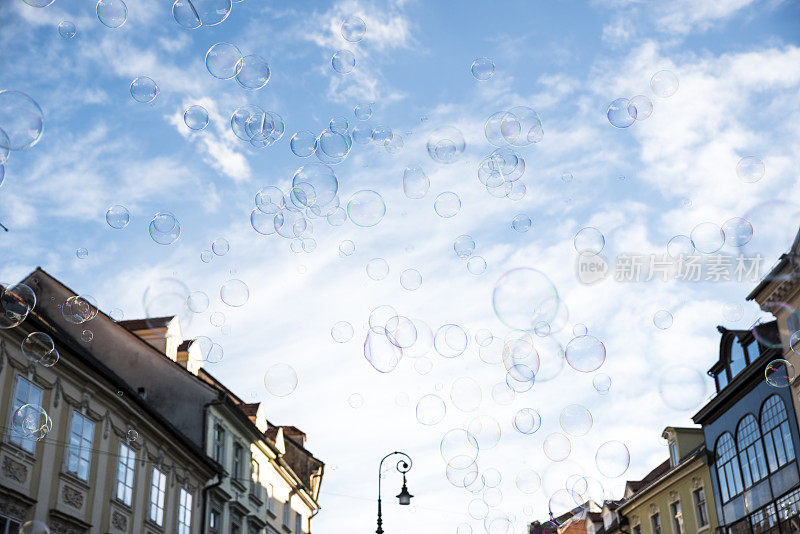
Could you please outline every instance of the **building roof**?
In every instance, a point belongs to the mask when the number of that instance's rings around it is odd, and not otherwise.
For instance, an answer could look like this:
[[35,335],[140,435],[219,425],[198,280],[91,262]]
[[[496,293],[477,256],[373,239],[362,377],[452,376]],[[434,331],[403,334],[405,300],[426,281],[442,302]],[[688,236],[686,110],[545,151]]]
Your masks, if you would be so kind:
[[669,470],[670,464],[669,458],[667,459],[652,470],[640,480],[627,481],[627,485],[634,493],[639,491],[643,488],[647,486],[660,477]]
[[175,316],[161,316],[163,317],[146,318],[134,319],[118,321],[119,324],[128,330],[133,332],[143,330],[147,330],[157,328],[166,328],[172,320],[175,319]]
[[797,253],[800,252],[800,231],[798,231],[788,253],[782,254],[777,262],[770,271],[746,297],[747,300],[755,300],[763,290],[767,288],[771,282],[782,279],[780,272],[790,263],[795,261]]
[[652,488],[658,485],[674,473],[680,470],[693,461],[706,453],[705,444],[701,444],[694,449],[680,460],[678,464],[670,468],[670,461],[667,460],[652,471],[643,479],[635,482],[644,483],[634,490],[635,493],[623,502],[619,507],[623,507],[637,500]]

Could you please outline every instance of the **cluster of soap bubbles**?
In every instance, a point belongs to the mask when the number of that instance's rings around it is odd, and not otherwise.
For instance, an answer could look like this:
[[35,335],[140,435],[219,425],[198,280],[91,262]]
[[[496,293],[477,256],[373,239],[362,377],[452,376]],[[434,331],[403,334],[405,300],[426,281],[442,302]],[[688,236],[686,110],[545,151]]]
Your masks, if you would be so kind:
[[514,149],[507,148],[498,148],[480,162],[478,170],[478,180],[483,184],[490,195],[497,198],[507,198],[517,201],[523,199],[527,192],[526,186],[520,179],[525,172],[526,167],[525,160]]
[[170,245],[176,242],[180,236],[181,232],[181,227],[177,218],[170,212],[165,211],[156,213],[151,220],[149,224],[149,233],[153,241],[161,245]]
[[[637,121],[643,121],[651,116],[654,108],[652,100],[647,95],[637,95],[630,98],[618,98],[611,102],[606,114],[609,121],[615,128],[627,128]],[[675,74],[668,70],[663,70],[656,73],[651,77],[650,88],[655,96],[661,98],[668,98],[677,92],[679,83]]]
[[752,224],[746,219],[742,217],[732,217],[724,222],[721,226],[713,222],[707,221],[697,224],[688,235],[677,235],[671,238],[667,245],[667,252],[670,257],[677,259],[683,256],[688,256],[696,253],[703,254],[712,254],[718,252],[726,245],[735,248],[740,248],[748,244],[752,239],[754,230]]
[[220,42],[211,46],[205,55],[205,62],[208,72],[215,78],[222,80],[235,79],[240,87],[253,91],[261,89],[268,83],[271,73],[268,64],[264,58],[255,54],[243,55],[236,45],[226,42]]
[[[340,29],[341,35],[347,42],[354,43],[360,42],[364,38],[367,29],[365,21],[357,16],[349,16],[342,21]],[[351,73],[354,69],[356,65],[356,59],[355,55],[351,50],[345,49],[340,49],[335,52],[331,59],[331,65],[334,71],[340,74],[345,75]]]
[[59,353],[52,338],[47,333],[41,332],[33,332],[25,337],[21,343],[21,351],[26,358],[33,363],[39,364],[45,367],[51,367],[59,361]]
[[476,246],[475,240],[469,235],[464,234],[459,236],[454,240],[453,247],[455,253],[458,258],[466,261],[466,267],[468,272],[476,276],[484,274],[487,268],[486,260],[481,256],[474,254]]
[[257,105],[246,105],[236,109],[231,118],[231,128],[236,137],[256,148],[264,148],[272,145],[283,137],[285,125],[281,116],[271,111],[265,111]]

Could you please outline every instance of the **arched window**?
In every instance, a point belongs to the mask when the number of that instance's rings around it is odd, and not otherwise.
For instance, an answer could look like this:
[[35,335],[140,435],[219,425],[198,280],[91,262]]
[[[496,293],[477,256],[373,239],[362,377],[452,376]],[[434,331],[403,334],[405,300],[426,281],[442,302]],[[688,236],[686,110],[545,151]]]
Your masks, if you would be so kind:
[[739,460],[742,471],[744,489],[748,488],[767,476],[767,470],[761,436],[757,420],[753,415],[748,414],[740,420],[737,431],[736,438],[739,454]]
[[765,401],[762,407],[760,416],[762,433],[770,471],[774,472],[782,466],[793,460],[795,456],[786,409],[783,400],[777,395],[773,395]]
[[733,438],[730,433],[726,432],[719,437],[716,447],[716,466],[723,503],[728,501],[742,491],[742,481]]

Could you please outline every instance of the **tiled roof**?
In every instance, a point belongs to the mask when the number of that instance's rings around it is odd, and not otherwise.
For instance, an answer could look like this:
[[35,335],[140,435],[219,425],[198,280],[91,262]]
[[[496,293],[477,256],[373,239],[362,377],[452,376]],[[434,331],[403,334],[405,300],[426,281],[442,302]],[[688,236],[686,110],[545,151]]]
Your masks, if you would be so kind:
[[628,481],[627,484],[633,492],[637,492],[658,478],[669,470],[670,466],[669,458],[655,468],[640,480],[632,481]]
[[141,319],[123,320],[118,323],[126,329],[133,332],[142,330],[146,330],[154,328],[165,328],[174,318],[174,316],[165,316],[163,317],[147,318]]

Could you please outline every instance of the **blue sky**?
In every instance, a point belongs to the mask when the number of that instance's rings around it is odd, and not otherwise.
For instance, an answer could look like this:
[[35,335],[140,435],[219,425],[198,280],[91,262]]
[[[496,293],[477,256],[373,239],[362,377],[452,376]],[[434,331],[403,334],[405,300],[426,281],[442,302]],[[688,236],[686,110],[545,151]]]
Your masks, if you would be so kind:
[[[697,224],[746,217],[754,227],[753,240],[743,248],[723,247],[723,254],[765,255],[764,269],[789,245],[800,221],[800,195],[796,179],[800,114],[800,7],[790,2],[737,0],[657,3],[632,1],[460,3],[403,1],[275,4],[253,0],[236,3],[224,23],[191,31],[178,27],[164,1],[129,0],[126,25],[113,30],[99,23],[93,6],[77,0],[58,0],[41,10],[10,0],[0,4],[0,88],[25,92],[38,102],[46,116],[44,134],[33,148],[10,154],[0,192],[0,221],[12,230],[0,236],[0,280],[16,281],[39,264],[78,292],[94,295],[103,311],[121,307],[127,319],[141,316],[143,291],[155,280],[170,276],[211,297],[211,308],[183,326],[186,336],[208,335],[225,348],[224,360],[208,369],[245,398],[268,403],[271,421],[299,426],[309,434],[309,448],[328,465],[315,530],[334,533],[373,528],[376,462],[389,450],[407,450],[416,460],[408,481],[416,504],[409,509],[386,507],[386,525],[421,532],[451,532],[464,521],[479,533],[485,525],[466,514],[469,501],[479,497],[448,483],[438,445],[444,433],[484,413],[498,419],[504,431],[498,447],[480,452],[478,466],[500,470],[503,502],[491,512],[507,518],[517,532],[531,519],[547,517],[547,499],[563,473],[597,477],[611,496],[619,496],[625,478],[638,479],[667,455],[658,435],[665,425],[687,425],[697,406],[676,410],[659,393],[659,385],[679,368],[703,374],[716,357],[717,324],[745,328],[762,315],[744,298],[755,283],[616,282],[582,285],[575,276],[574,234],[589,225],[604,233],[606,259],[622,254],[663,254],[671,237],[689,234]],[[370,126],[385,125],[405,140],[401,152],[390,155],[382,146],[354,144],[345,162],[334,166],[343,205],[357,189],[372,189],[383,195],[388,213],[371,229],[312,220],[317,248],[312,254],[291,252],[288,239],[255,234],[248,221],[256,191],[271,184],[287,191],[295,169],[309,161],[292,155],[288,140],[299,129],[321,132],[335,115],[357,124],[352,108],[364,101],[375,102]],[[504,380],[504,368],[481,363],[473,334],[485,327],[502,340],[509,332],[492,312],[492,288],[504,273],[519,266],[539,269],[554,282],[569,317],[562,330],[541,343],[568,343],[577,322],[605,344],[608,356],[601,370],[613,379],[610,395],[600,397],[592,386],[593,373],[580,373],[569,367],[504,406],[491,400],[492,385]],[[370,310],[383,303],[436,329],[450,322],[464,327],[471,341],[463,356],[450,360],[430,351],[431,372],[420,374],[409,356],[390,374],[379,374],[364,360],[363,345]],[[477,179],[478,163],[493,150],[482,133],[487,116],[520,104],[535,108],[543,120],[544,139],[518,152],[526,160],[526,196],[518,201],[491,197]],[[272,79],[255,93],[210,76],[203,63],[206,49],[224,40],[268,60]],[[248,103],[276,112],[285,120],[286,134],[273,146],[257,150],[232,135],[229,122],[233,110]],[[559,430],[558,413],[571,402],[587,406],[595,419],[590,433],[572,439],[572,452],[566,462],[552,463],[542,453],[543,437]],[[455,164],[445,166],[429,158],[425,146],[431,130],[453,124],[466,136],[466,151]],[[611,127],[604,113],[612,100],[641,94],[654,99],[653,116],[624,130]],[[595,449],[609,439],[627,443],[632,467],[618,479],[604,479],[594,466]],[[282,399],[269,395],[262,384],[263,372],[278,361],[292,364],[300,378],[296,392]],[[451,384],[458,377],[471,377],[482,386],[482,403],[475,413],[460,412],[449,399]],[[165,247],[150,240],[147,223],[159,210],[175,213],[183,231],[178,242]],[[451,249],[455,237],[470,234],[488,265],[484,275],[472,276]],[[417,423],[413,409],[424,394],[439,394],[447,403],[447,418],[430,428]],[[430,177],[431,189],[422,200],[407,199],[402,192],[403,168],[419,164]],[[234,309],[219,301],[219,286],[234,277],[250,286],[249,302]],[[526,437],[510,426],[514,412],[527,406],[541,412],[542,429]],[[129,85],[140,74],[154,78],[161,92],[152,104],[142,104],[130,98]],[[656,99],[649,88],[650,76],[666,68],[681,82],[674,96]],[[754,184],[737,178],[737,160],[752,154],[765,161],[766,176]],[[433,199],[444,190],[459,193],[463,209],[446,220],[434,214]],[[207,107],[212,121],[204,131],[192,132],[182,123],[183,110],[194,103]],[[520,492],[513,481],[521,469],[537,469],[547,486],[531,496]],[[343,17],[363,17],[368,29],[361,43],[347,43],[338,32]],[[127,229],[113,230],[105,222],[105,210],[113,204],[127,205],[133,218]],[[344,47],[356,54],[356,69],[345,77],[331,70],[330,57]],[[494,78],[480,83],[469,74],[473,59],[486,56],[495,62]],[[367,279],[364,265],[375,256],[387,259],[391,274],[382,282]],[[342,319],[354,325],[355,337],[344,345],[332,342],[329,328]],[[230,252],[205,264],[199,257],[220,236],[230,241]],[[411,292],[400,287],[399,274],[409,267],[423,274],[422,288]],[[517,234],[509,225],[518,212],[532,217],[532,230]],[[655,329],[652,315],[665,308],[675,317],[669,330]],[[77,37],[62,40],[55,28],[62,19],[76,22]],[[728,321],[721,312],[733,303],[743,304],[742,318]],[[339,243],[349,238],[357,245],[354,256],[339,257]],[[209,324],[213,310],[227,315],[224,331]],[[352,393],[364,397],[361,409],[347,404]],[[409,406],[397,406],[397,394],[408,394]],[[75,256],[81,246],[90,252],[84,260]],[[400,481],[387,477],[387,493]]]

